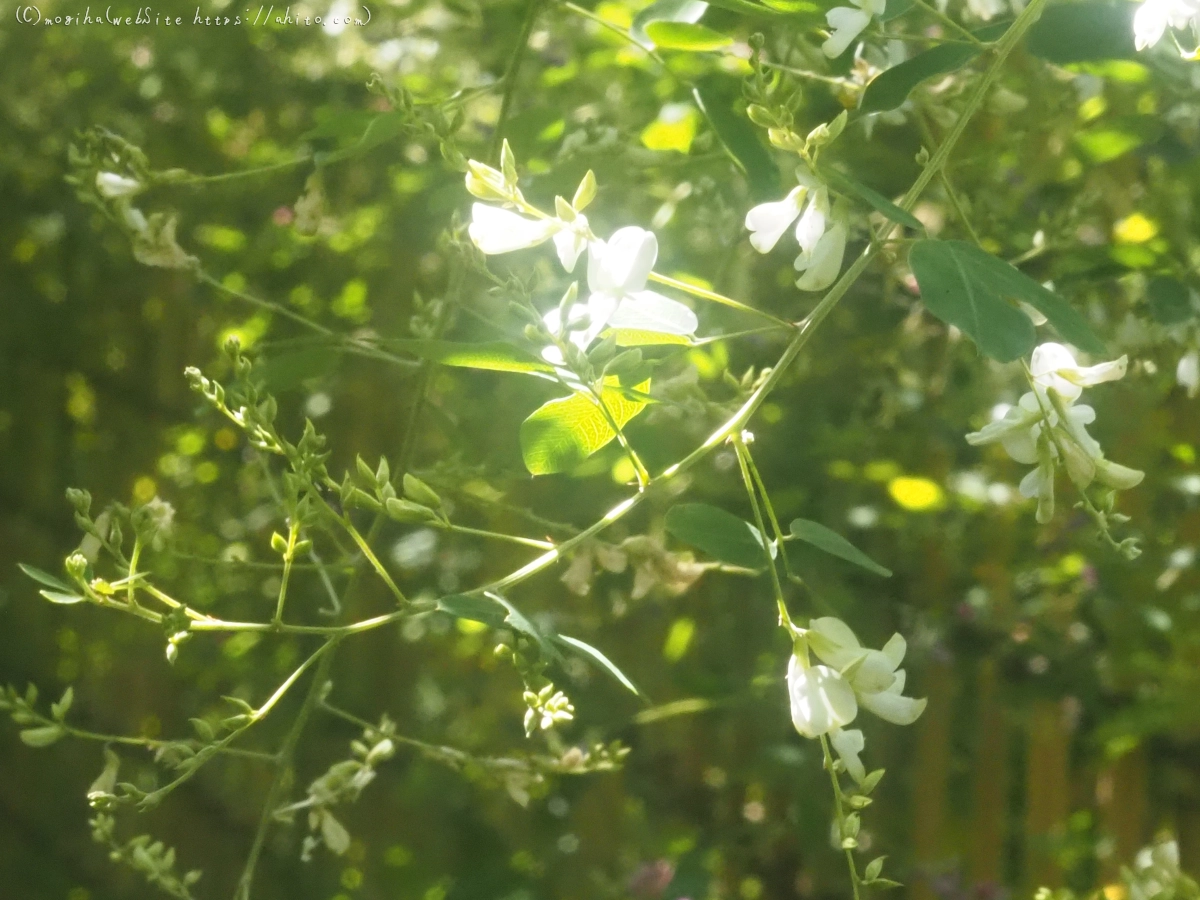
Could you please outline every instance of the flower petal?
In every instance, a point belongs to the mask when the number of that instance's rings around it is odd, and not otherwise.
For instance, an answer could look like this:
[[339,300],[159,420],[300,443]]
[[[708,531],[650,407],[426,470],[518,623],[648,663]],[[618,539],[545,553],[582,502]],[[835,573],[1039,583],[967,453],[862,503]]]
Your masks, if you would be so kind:
[[860,784],[865,780],[866,774],[865,768],[859,756],[865,746],[865,741],[861,730],[855,729],[850,730],[836,729],[830,734],[830,742],[845,766],[847,771],[856,782]]
[[511,211],[481,203],[475,203],[472,207],[472,222],[468,229],[470,237],[481,251],[488,255],[500,254],[533,247],[549,239],[560,228],[560,223],[555,219],[538,220],[530,219]]
[[822,46],[822,50],[827,57],[834,58],[839,57],[867,26],[871,18],[871,13],[862,10],[845,7],[835,7],[826,13],[827,24],[834,30]]
[[747,212],[744,225],[751,232],[750,243],[760,254],[769,252],[800,213],[801,205],[806,188],[800,186],[793,189],[783,200],[757,205]]
[[631,329],[676,335],[693,335],[698,327],[698,321],[694,312],[687,306],[653,291],[645,290],[623,298],[608,322],[611,328]]
[[[624,295],[642,290],[657,258],[657,239],[653,233],[636,226],[627,226],[616,231],[605,245],[597,258],[589,253],[589,286],[595,291],[604,291]],[[600,263],[598,271],[593,273],[592,263],[596,261]]]
[[793,654],[789,661],[787,677],[792,720],[795,728],[802,735],[809,738],[815,738],[850,723],[857,714],[857,702],[853,691],[848,682],[832,669],[820,665],[804,668]]
[[859,699],[863,707],[886,721],[899,725],[912,724],[923,712],[927,704],[926,698],[917,699],[906,697],[893,690],[872,694],[864,695]]
[[[805,266],[806,271],[796,282],[798,289],[810,291],[818,291],[826,289],[836,280],[842,265],[847,238],[848,229],[844,222],[835,222],[820,239]],[[795,264],[800,268],[801,259],[799,256]]]

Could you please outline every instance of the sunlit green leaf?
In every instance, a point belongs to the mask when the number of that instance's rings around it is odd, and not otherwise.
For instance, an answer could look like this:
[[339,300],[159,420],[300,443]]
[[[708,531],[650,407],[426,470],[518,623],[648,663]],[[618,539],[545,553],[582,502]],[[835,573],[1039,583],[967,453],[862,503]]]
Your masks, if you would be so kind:
[[521,373],[552,372],[551,366],[520,349],[502,341],[475,343],[460,343],[436,340],[394,340],[386,342],[387,348],[449,366]]
[[810,520],[797,518],[790,523],[790,531],[793,536],[826,552],[855,564],[881,576],[890,577],[892,572],[873,560],[840,535],[821,524]]
[[629,33],[642,44],[649,45],[654,43],[644,29],[649,23],[659,21],[693,23],[698,22],[708,8],[708,3],[697,0],[656,0],[635,15]]
[[72,592],[75,590],[70,585],[38,568],[25,564],[19,562],[18,566],[23,573],[30,578],[47,587],[62,592]]
[[[569,397],[549,401],[527,418],[520,428],[520,439],[524,461],[527,468],[533,475],[550,474],[569,470],[612,441],[617,435],[592,397],[576,392]],[[601,398],[618,427],[622,427],[642,411],[646,405],[645,401],[629,399],[617,387],[617,378],[605,378],[606,386],[601,393]],[[648,380],[633,388],[640,393],[647,393],[651,384]]]
[[86,598],[74,593],[46,590],[40,590],[39,593],[45,599],[53,603],[61,605],[70,605],[86,601]]
[[732,38],[706,26],[694,23],[674,21],[654,21],[646,24],[644,31],[657,47],[665,49],[684,50],[694,52],[702,52],[718,50],[733,43]]

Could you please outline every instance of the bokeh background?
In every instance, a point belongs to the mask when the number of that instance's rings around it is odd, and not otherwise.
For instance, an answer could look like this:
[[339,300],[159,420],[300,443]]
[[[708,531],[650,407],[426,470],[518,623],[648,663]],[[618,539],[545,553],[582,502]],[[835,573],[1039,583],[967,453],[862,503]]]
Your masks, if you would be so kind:
[[[162,634],[132,618],[43,602],[18,561],[56,573],[80,539],[63,491],[84,486],[102,503],[166,499],[177,510],[174,536],[147,564],[176,593],[232,619],[269,617],[278,583],[268,539],[281,522],[257,457],[187,389],[186,365],[228,376],[219,348],[233,334],[257,356],[293,437],[308,416],[330,440],[332,473],[388,454],[444,492],[468,523],[550,535],[531,515],[582,528],[624,495],[626,472],[615,444],[569,475],[529,478],[516,440],[520,420],[553,394],[533,379],[362,359],[235,294],[261,296],[344,334],[492,338],[482,319],[508,322],[505,295],[461,261],[462,223],[471,201],[436,140],[416,128],[371,125],[390,105],[366,86],[373,72],[427,104],[464,116],[452,146],[488,160],[506,71],[529,11],[526,2],[378,0],[366,27],[18,25],[14,3],[0,4],[0,683],[37,683],[48,700],[75,685],[74,723],[97,732],[177,737],[226,694],[262,699],[313,646],[280,637],[194,638],[169,666]],[[1040,528],[1015,491],[1019,467],[962,439],[1020,391],[1019,373],[993,364],[922,310],[901,256],[870,269],[754,421],[756,457],[783,519],[801,515],[835,528],[896,573],[887,580],[799,547],[792,554],[810,589],[788,588],[796,615],[836,612],[875,647],[898,629],[909,639],[910,684],[930,705],[912,729],[865,723],[869,764],[888,768],[863,836],[918,900],[1028,896],[1041,884],[1122,897],[1117,874],[1156,833],[1177,834],[1185,868],[1200,869],[1200,589],[1192,550],[1200,540],[1200,416],[1175,375],[1178,359],[1196,344],[1199,64],[1128,51],[1059,67],[1018,51],[995,98],[973,122],[949,169],[984,245],[1055,285],[1132,364],[1126,380],[1091,390],[1098,437],[1112,459],[1147,470],[1146,482],[1120,499],[1145,554],[1128,564],[1104,548],[1064,495],[1054,522]],[[788,652],[765,580],[691,568],[687,549],[664,534],[662,516],[679,495],[749,515],[732,456],[723,450],[605,537],[649,536],[624,573],[555,568],[513,594],[528,615],[600,646],[650,697],[646,706],[597,671],[572,665],[555,677],[578,708],[565,742],[621,741],[632,749],[623,771],[549,780],[529,798],[402,748],[355,805],[338,811],[354,839],[346,855],[299,862],[303,823],[271,830],[254,895],[259,898],[808,898],[846,895],[844,863],[829,846],[830,797],[818,750],[790,727],[782,676]],[[764,29],[773,58],[839,82],[796,76],[800,131],[833,118],[880,60],[827,62],[805,42],[822,10],[756,24],[716,9],[706,20],[738,39],[730,53],[663,53],[664,66],[565,3],[539,6],[505,124],[531,197],[545,204],[594,168],[601,190],[589,216],[599,234],[632,222],[657,229],[662,267],[791,319],[815,302],[791,287],[790,258],[753,254],[740,224],[750,204],[785,192],[788,169],[740,172],[695,104],[694,84],[736,110],[750,31]],[[370,721],[387,712],[403,735],[489,757],[545,750],[523,736],[520,678],[492,653],[495,634],[434,614],[354,639],[332,671],[337,704]],[[102,767],[99,744],[67,741],[37,751],[0,726],[0,883],[6,896],[98,900],[149,896],[152,889],[90,841],[85,791]],[[155,188],[138,205],[179,214],[178,241],[226,291],[181,272],[137,264],[124,234],[68,185],[70,144],[98,125],[142,148],[153,167],[210,175],[274,166],[254,176]],[[183,869],[204,868],[197,896],[230,896],[252,837],[271,774],[251,761],[217,761],[150,815],[120,818],[124,835],[148,832],[176,847]],[[722,376],[772,364],[783,344],[757,334],[670,355],[660,380],[673,400],[637,419],[629,433],[655,471],[694,448],[738,394]],[[965,78],[923,88],[900,113],[853,126],[831,154],[876,189],[895,197],[915,178],[918,148],[943,134]],[[509,547],[392,524],[376,545],[408,593],[436,597],[500,575],[526,558]],[[355,728],[317,714],[301,742],[292,796],[347,752]],[[554,303],[564,287],[545,252],[491,261],[494,272],[531,278],[537,303]],[[943,187],[932,188],[918,212],[934,234],[966,236]],[[316,577],[301,572],[290,604],[298,618],[319,623],[325,596]],[[365,578],[345,600],[355,619],[389,609],[387,590]],[[149,755],[126,752],[122,776],[148,788],[163,780]],[[748,327],[733,310],[703,306],[705,335]],[[246,745],[269,749],[285,732],[294,697]],[[608,0],[586,11],[624,29],[639,5]],[[77,4],[45,2],[42,16],[82,14]],[[311,187],[315,153],[323,160],[320,203]],[[950,12],[978,24],[980,3]],[[237,14],[206,1],[202,14]]]

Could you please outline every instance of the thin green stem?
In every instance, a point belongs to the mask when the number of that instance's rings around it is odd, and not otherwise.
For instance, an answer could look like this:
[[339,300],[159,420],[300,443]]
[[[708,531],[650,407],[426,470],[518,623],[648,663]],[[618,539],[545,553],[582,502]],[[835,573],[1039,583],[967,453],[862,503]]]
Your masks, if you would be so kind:
[[247,169],[213,175],[200,175],[192,174],[176,178],[164,172],[153,173],[151,180],[154,185],[166,187],[208,185],[216,184],[288,169],[311,162],[311,156],[305,155],[293,160]]
[[282,625],[283,616],[294,557],[299,531],[299,523],[297,517],[293,516],[289,526],[285,550],[283,556],[283,569],[281,577],[276,608],[272,623],[277,628]]
[[387,586],[401,605],[408,605],[408,600],[377,557],[371,547],[347,516],[340,516],[338,521],[357,545],[376,573]]
[[210,757],[223,751],[247,730],[266,717],[304,673],[319,660],[336,644],[338,639],[334,638],[328,640],[296,669],[276,690],[263,705],[249,713],[245,722],[215,743],[206,745],[191,759],[189,768],[181,775],[166,785],[144,796],[140,804],[143,809],[151,809],[158,805],[164,797],[188,781],[200,770]]
[[785,571],[790,580],[803,583],[791,568],[786,547],[786,542],[789,538],[784,534],[777,517],[764,482],[747,446],[744,453],[746,462],[762,500],[769,520],[776,538],[779,553],[783,560]]
[[518,74],[527,49],[530,36],[543,0],[529,0],[519,36],[510,58],[503,78],[504,88],[500,110],[493,134],[490,155],[492,159],[498,161],[504,136],[504,127],[510,113],[515,93]]
[[652,271],[649,276],[649,280],[681,291],[690,295],[762,317],[770,320],[778,326],[783,328],[792,329],[796,327],[793,323],[781,319],[768,312],[758,309],[715,292],[690,283],[669,277]]
[[[788,612],[778,572],[772,555],[763,516],[758,499],[754,480],[747,462],[748,452],[742,434],[736,434],[731,437],[744,483],[754,516],[766,566],[770,575],[773,589],[779,612],[779,624],[787,630],[790,636],[795,634],[795,627]],[[778,546],[781,553],[783,544],[781,539]]]
[[[839,842],[842,838],[844,825],[846,819],[843,796],[840,783],[834,766],[834,762],[827,736],[823,734],[819,737],[823,753],[825,767],[829,773],[835,801],[835,812]],[[844,852],[847,860],[854,900],[859,900],[861,879],[857,869],[857,865],[851,848],[845,848]]]
[[553,549],[555,545],[553,542],[540,540],[459,525],[447,522],[431,522],[431,526],[453,532],[509,542],[528,547],[545,550]]
[[968,30],[936,7],[925,0],[914,0],[915,5],[947,27],[961,36],[969,42],[981,48],[987,46],[981,40]]
[[334,639],[324,646],[325,653],[315,673],[303,703],[276,756],[278,768],[267,795],[249,854],[234,895],[235,900],[250,900],[253,880],[258,861],[264,845],[272,814],[279,804],[292,779],[292,765],[295,749],[308,719],[319,700],[333,662],[338,640]]

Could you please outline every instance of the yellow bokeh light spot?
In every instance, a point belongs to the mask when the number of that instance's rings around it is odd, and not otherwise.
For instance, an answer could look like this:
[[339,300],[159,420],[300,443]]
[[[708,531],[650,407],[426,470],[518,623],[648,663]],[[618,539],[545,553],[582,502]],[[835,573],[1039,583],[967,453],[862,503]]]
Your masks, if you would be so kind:
[[614,464],[611,471],[612,478],[615,483],[624,485],[632,483],[636,478],[636,471],[631,461],[626,457],[621,457]]
[[157,485],[154,479],[148,476],[142,476],[137,479],[134,484],[132,494],[135,502],[144,504],[153,499],[157,494]]
[[942,488],[934,482],[926,478],[905,476],[892,479],[888,485],[888,491],[893,500],[904,509],[917,512],[933,510],[941,507],[944,501],[944,494]]
[[670,662],[677,662],[685,655],[691,643],[695,629],[695,622],[690,618],[682,617],[675,620],[669,629],[663,649],[663,656]]
[[1112,883],[1105,886],[1102,890],[1105,900],[1126,900],[1128,893],[1124,885],[1117,883]]
[[1140,213],[1134,213],[1115,223],[1113,231],[1115,240],[1120,243],[1131,244],[1144,243],[1156,237],[1159,231],[1157,223]]
[[455,624],[459,632],[466,635],[476,634],[487,630],[488,626],[484,623],[476,621],[471,619],[459,618]]

